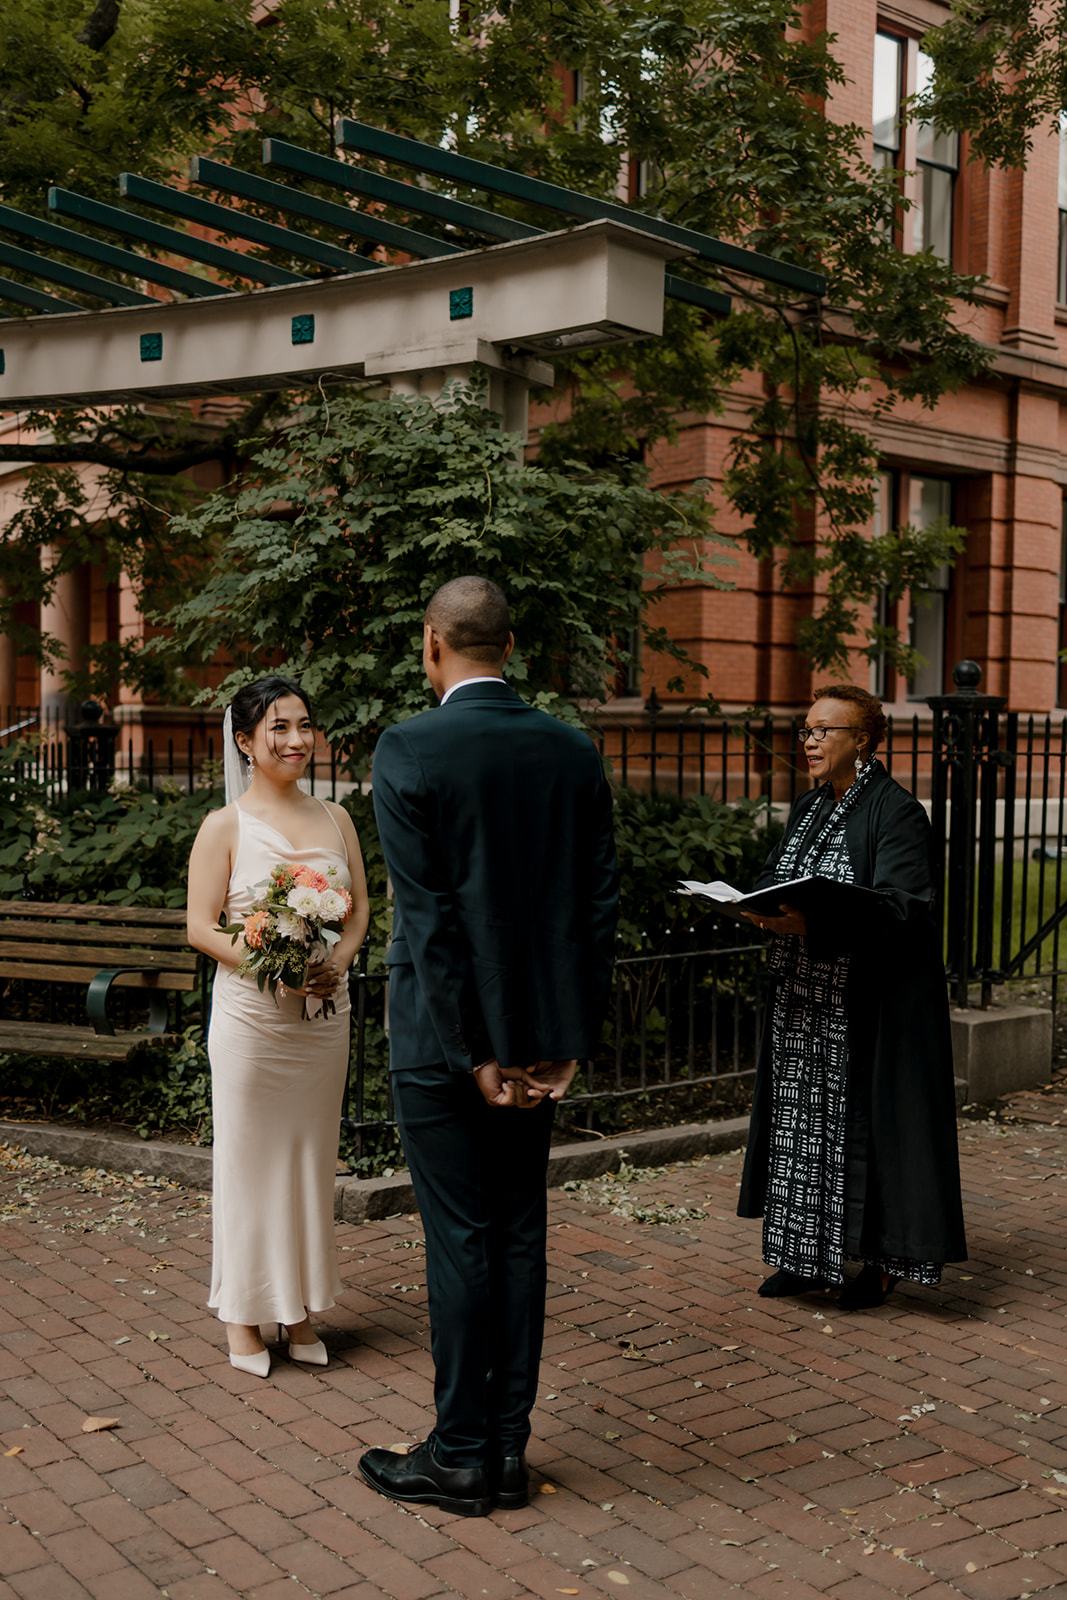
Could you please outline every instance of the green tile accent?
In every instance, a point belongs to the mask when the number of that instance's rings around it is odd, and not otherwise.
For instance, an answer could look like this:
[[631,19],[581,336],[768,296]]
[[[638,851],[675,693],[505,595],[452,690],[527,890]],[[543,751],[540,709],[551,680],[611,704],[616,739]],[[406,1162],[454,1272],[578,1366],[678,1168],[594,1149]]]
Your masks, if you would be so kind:
[[473,287],[468,287],[449,290],[449,312],[451,321],[462,320],[473,316]]
[[291,341],[293,345],[314,343],[315,334],[315,318],[313,314],[305,314],[292,316],[291,329]]
[[5,355],[3,349],[0,349],[0,375],[4,375],[6,370]]
[[140,358],[142,362],[162,360],[163,346],[163,333],[147,333],[140,336]]

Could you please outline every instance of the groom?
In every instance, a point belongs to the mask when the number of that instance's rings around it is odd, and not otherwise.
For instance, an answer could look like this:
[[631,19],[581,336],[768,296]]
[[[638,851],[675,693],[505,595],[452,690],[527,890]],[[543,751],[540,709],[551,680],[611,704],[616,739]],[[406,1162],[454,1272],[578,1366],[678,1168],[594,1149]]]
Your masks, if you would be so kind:
[[431,1437],[404,1456],[374,1448],[359,1463],[365,1481],[389,1497],[475,1516],[528,1503],[525,1457],[543,1333],[546,1279],[546,1171],[554,1106],[598,1041],[611,974],[618,891],[610,796],[597,751],[585,734],[527,705],[502,679],[513,644],[506,596],[489,580],[469,575],[444,584],[430,600],[424,620],[423,665],[440,706],[383,732],[372,769],[375,812],[395,899],[389,998],[391,1071],[395,1106],[424,1227],[437,1419]]

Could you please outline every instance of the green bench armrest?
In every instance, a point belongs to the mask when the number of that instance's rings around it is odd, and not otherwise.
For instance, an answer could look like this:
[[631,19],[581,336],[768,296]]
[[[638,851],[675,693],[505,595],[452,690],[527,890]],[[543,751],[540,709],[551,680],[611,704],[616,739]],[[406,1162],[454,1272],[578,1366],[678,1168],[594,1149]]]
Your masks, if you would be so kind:
[[[124,974],[145,972],[153,970],[140,965],[116,967],[102,970],[93,977],[87,991],[87,1015],[97,1035],[114,1035],[115,1031],[107,1011],[111,987],[117,977]],[[161,989],[145,990],[149,998],[149,1033],[159,1035],[169,1032],[169,1017],[166,991]]]

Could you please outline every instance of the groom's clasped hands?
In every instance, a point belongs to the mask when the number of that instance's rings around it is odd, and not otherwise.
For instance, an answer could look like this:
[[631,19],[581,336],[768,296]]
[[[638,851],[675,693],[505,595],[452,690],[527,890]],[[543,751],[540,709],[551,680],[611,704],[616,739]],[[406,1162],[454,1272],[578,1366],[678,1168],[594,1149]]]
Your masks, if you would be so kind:
[[485,1100],[490,1106],[531,1109],[546,1099],[561,1101],[572,1081],[577,1067],[577,1059],[561,1061],[545,1060],[526,1068],[502,1068],[493,1058],[474,1071],[474,1077]]

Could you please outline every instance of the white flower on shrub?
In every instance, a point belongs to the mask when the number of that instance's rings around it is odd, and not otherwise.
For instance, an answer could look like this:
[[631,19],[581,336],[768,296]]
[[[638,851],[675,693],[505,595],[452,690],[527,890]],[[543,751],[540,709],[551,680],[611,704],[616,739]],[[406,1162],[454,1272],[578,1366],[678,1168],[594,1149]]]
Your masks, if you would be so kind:
[[284,939],[302,942],[306,934],[306,924],[302,917],[290,911],[279,911],[276,916],[275,928],[277,936]]
[[286,898],[287,905],[300,917],[313,917],[319,915],[319,893],[314,889],[308,886],[296,885],[288,894]]
[[343,921],[347,913],[347,905],[343,898],[335,891],[331,889],[319,893],[319,915],[326,922]]

